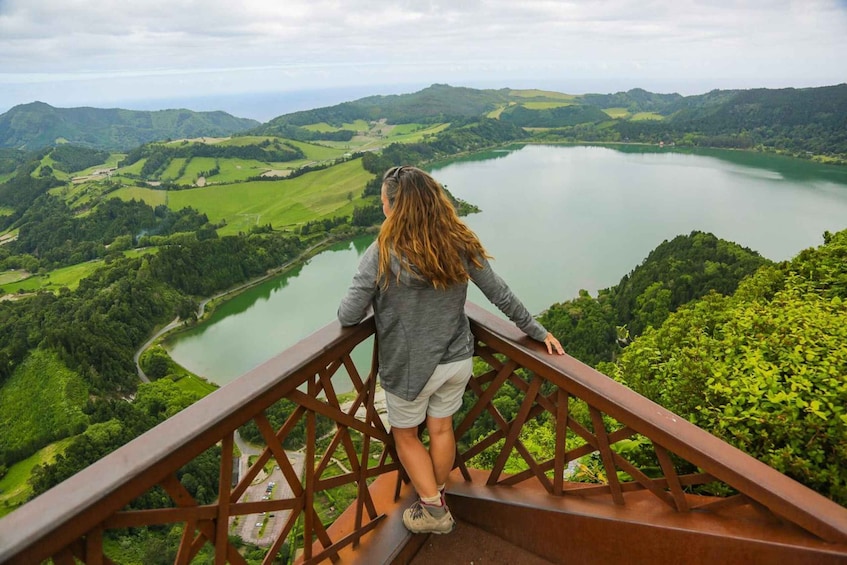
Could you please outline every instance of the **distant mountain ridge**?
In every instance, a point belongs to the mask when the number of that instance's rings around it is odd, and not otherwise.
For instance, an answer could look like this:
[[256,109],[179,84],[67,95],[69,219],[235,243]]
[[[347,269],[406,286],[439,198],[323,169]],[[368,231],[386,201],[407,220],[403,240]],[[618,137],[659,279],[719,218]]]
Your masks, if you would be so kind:
[[520,128],[548,130],[546,134],[535,132],[539,140],[669,143],[740,148],[763,147],[799,153],[847,155],[847,84],[806,88],[715,90],[699,95],[659,94],[636,88],[624,92],[574,95],[544,90],[481,89],[435,84],[416,92],[396,95],[375,95],[330,106],[284,114],[265,123],[236,117],[224,112],[196,112],[188,110],[135,111],[116,109],[77,108],[59,109],[40,102],[17,106],[0,116],[0,148],[36,149],[64,142],[113,151],[127,151],[149,142],[171,139],[241,135],[275,136],[302,141],[348,141],[364,127],[356,122],[396,124],[462,124],[488,118]]
[[11,148],[32,150],[63,143],[68,143],[106,150],[128,150],[148,142],[167,139],[226,136],[253,128],[261,123],[255,120],[235,117],[222,111],[208,112],[196,112],[184,109],[173,109],[153,111],[140,111],[120,109],[103,109],[87,107],[69,108],[56,108],[41,101],[16,106],[0,116],[0,148]]
[[491,117],[525,128],[569,128],[586,125],[595,130],[564,131],[558,133],[584,141],[679,141],[687,133],[709,138],[705,145],[746,148],[761,143],[778,147],[795,138],[817,138],[814,143],[786,143],[792,151],[847,153],[847,84],[820,87],[775,89],[715,90],[701,95],[657,94],[638,88],[612,94],[591,94],[575,95],[539,90],[479,90],[442,84],[435,84],[417,92],[403,95],[373,96],[331,106],[281,115],[249,132],[258,135],[283,135],[312,124],[325,123],[335,128],[347,128],[358,120],[385,120],[387,124],[451,122]]

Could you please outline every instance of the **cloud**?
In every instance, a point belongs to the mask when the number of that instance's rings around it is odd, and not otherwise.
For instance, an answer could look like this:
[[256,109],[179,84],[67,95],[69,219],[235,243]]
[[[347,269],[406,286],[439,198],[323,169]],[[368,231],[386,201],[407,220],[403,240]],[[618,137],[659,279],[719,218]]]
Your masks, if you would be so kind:
[[731,1],[665,0],[607,0],[587,2],[546,0],[472,0],[387,2],[375,0],[247,0],[237,3],[221,0],[148,0],[140,3],[109,0],[0,0],[0,83],[10,85],[6,96],[37,92],[35,86],[58,82],[84,97],[84,86],[100,80],[101,96],[170,95],[192,88],[221,92],[241,92],[351,84],[452,82],[458,84],[537,82],[544,88],[554,82],[583,91],[593,85],[619,84],[621,89],[637,86],[682,91],[696,83],[704,89],[764,86],[807,86],[843,82],[847,76],[847,64],[840,54],[847,51],[847,8],[844,1],[824,0]]

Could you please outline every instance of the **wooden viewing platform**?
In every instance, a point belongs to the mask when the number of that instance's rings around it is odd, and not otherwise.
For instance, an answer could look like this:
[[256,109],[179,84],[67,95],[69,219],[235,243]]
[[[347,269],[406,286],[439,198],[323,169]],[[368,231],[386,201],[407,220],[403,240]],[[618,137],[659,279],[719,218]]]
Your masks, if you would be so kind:
[[[265,563],[271,563],[299,522],[306,540],[298,563],[427,563],[499,558],[530,563],[815,563],[847,564],[847,510],[574,359],[550,355],[508,323],[470,303],[467,307],[479,357],[488,366],[468,383],[476,401],[456,428],[461,439],[481,416],[493,420],[495,431],[468,446],[462,441],[448,489],[448,502],[459,524],[455,532],[441,536],[412,535],[404,529],[398,515],[415,497],[398,466],[391,436],[373,406],[376,382],[373,365],[364,377],[352,361],[351,351],[375,333],[373,319],[345,330],[335,322],[186,409],[0,520],[0,563],[29,564],[52,558],[54,563],[112,563],[102,548],[106,530],[182,522],[184,531],[175,563],[189,563],[206,543],[215,547],[215,564],[246,562],[229,540],[229,517],[288,511],[284,525],[268,547]],[[218,502],[200,505],[178,481],[176,471],[217,443],[222,446]],[[265,440],[264,450],[247,472],[233,480],[233,445],[236,428],[253,419]],[[520,440],[524,425],[547,412],[556,426],[551,459],[538,462]],[[322,524],[315,505],[316,494],[344,485],[354,485],[358,496],[333,524]],[[289,488],[283,497],[247,501],[244,492],[272,458]],[[652,447],[660,474],[644,470],[614,449],[616,442],[644,437]],[[577,483],[566,481],[568,462],[597,453],[608,483]],[[299,421],[305,422],[306,441],[304,473],[296,472],[281,445]],[[126,511],[129,503],[159,485],[174,502],[170,508]],[[503,385],[522,393],[517,414],[507,422],[492,401]],[[265,409],[284,397],[298,406],[279,430],[271,428]],[[331,418],[336,427],[328,447],[318,452],[316,416]],[[352,380],[356,399],[342,410],[336,394],[338,379],[348,379]],[[697,485],[720,483],[734,495],[722,498],[697,495]],[[351,469],[337,476],[326,472],[339,448],[346,454]],[[473,469],[472,460],[483,452],[493,464],[490,469]],[[525,471],[503,472],[510,457],[523,459]],[[588,421],[571,413],[572,402],[585,407]],[[582,439],[578,447],[567,448],[567,435]],[[365,418],[355,417],[363,406]]]

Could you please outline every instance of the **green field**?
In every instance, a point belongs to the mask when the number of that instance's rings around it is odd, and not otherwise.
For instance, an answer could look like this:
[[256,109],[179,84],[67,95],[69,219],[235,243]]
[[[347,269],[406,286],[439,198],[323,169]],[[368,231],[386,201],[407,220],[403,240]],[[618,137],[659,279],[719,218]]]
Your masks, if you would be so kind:
[[117,167],[119,161],[125,158],[127,154],[121,153],[112,153],[107,159],[105,163],[98,164],[83,170],[74,172],[72,176],[84,176],[89,175],[95,171],[104,169]]
[[316,143],[312,143],[290,140],[289,142],[294,146],[299,148],[306,156],[307,160],[312,161],[324,161],[337,159],[345,153],[340,147],[326,145],[327,142]]
[[130,200],[134,199],[143,201],[152,207],[168,203],[170,193],[166,191],[134,186],[126,186],[112,193],[112,196],[126,200]]
[[5,293],[12,294],[18,293],[21,289],[25,292],[34,292],[40,290],[59,291],[63,286],[73,290],[77,288],[79,281],[92,273],[101,265],[103,261],[90,261],[83,263],[62,268],[46,273],[22,278],[18,276],[16,280],[13,273],[22,273],[18,271],[6,271],[0,275],[0,287]]
[[220,173],[207,179],[207,183],[223,184],[237,182],[246,180],[252,177],[259,176],[271,168],[269,164],[261,161],[246,159],[229,158],[229,159],[219,159]]
[[512,104],[504,104],[486,114],[486,117],[493,119],[498,119],[502,113],[507,107]]
[[186,158],[173,158],[168,164],[164,172],[160,176],[161,180],[176,181],[181,176],[179,173],[183,166],[186,162]]
[[62,453],[74,438],[68,438],[49,445],[43,448],[30,457],[16,463],[9,468],[7,474],[0,479],[0,518],[9,513],[28,500],[32,493],[29,481],[33,468],[39,465],[46,464],[53,462],[58,454]]
[[190,394],[196,394],[201,396],[205,396],[218,389],[219,387],[194,375],[186,375],[174,381],[178,389]]
[[413,143],[421,141],[425,136],[439,133],[448,127],[450,123],[445,123],[428,126],[421,124],[410,123],[412,124],[399,124],[393,127],[387,137],[390,143],[398,142],[401,143]]
[[[185,184],[192,185],[195,183],[201,172],[209,171],[215,168],[217,164],[217,159],[212,157],[194,157],[189,162],[182,176],[176,180],[177,184]],[[212,177],[206,181],[211,182]]]
[[634,121],[658,120],[662,120],[665,118],[661,115],[653,112],[639,112],[635,114],[630,118]]
[[[335,160],[350,152],[345,146],[333,146],[289,140],[283,140],[304,152],[306,158],[283,162],[268,162],[249,159],[198,157],[188,160],[186,165],[186,158],[174,158],[168,165],[160,177],[162,181],[171,181],[183,186],[194,186],[201,173],[218,168],[220,173],[206,178],[206,184],[228,184],[246,181],[251,178],[260,176],[270,171],[291,171],[307,165]],[[217,144],[221,145],[244,146],[282,138],[250,136],[223,140]],[[125,173],[140,174],[140,163],[136,163],[131,166],[117,171],[116,176]],[[183,174],[178,174],[185,167]]]
[[618,107],[612,108],[606,108],[602,110],[605,113],[612,118],[617,119],[626,118],[630,116],[630,112],[626,108]]
[[574,100],[577,96],[568,94],[534,89],[528,89],[526,90],[510,90],[509,94],[510,96],[526,98],[544,98],[558,100]]
[[242,146],[255,145],[267,141],[274,141],[277,137],[267,136],[240,136],[238,137],[228,138],[212,142],[206,141],[208,143],[223,146]]
[[[170,193],[168,207],[176,210],[190,206],[207,215],[214,224],[225,220],[228,225],[220,230],[222,234],[243,232],[255,225],[271,224],[275,228],[285,228],[311,220],[342,215],[351,215],[354,205],[361,205],[360,195],[366,182],[373,176],[362,168],[361,161],[357,159],[326,169],[306,174],[289,180],[269,181],[258,181],[183,190]],[[353,196],[353,201],[348,200],[348,194]]]
[[100,178],[95,180],[71,184],[56,188],[49,192],[64,199],[72,209],[87,208],[91,202],[99,202],[104,195],[107,199],[111,197],[108,193],[116,190],[113,185],[128,186],[133,186],[136,181],[128,178],[116,176],[107,178]]
[[26,271],[18,270],[9,270],[11,271],[0,272],[0,288],[4,285],[16,282],[27,278],[32,275]]
[[146,158],[143,158],[128,166],[120,168],[115,174],[131,174],[141,176],[141,170],[144,165],[146,161]]
[[360,119],[350,123],[344,123],[339,127],[333,126],[325,122],[316,123],[303,126],[303,128],[311,131],[322,132],[332,132],[344,130],[351,130],[357,132],[366,132],[370,129],[370,125],[364,120]]
[[541,110],[554,108],[568,106],[572,105],[572,103],[568,101],[530,101],[522,104],[525,108],[532,110]]

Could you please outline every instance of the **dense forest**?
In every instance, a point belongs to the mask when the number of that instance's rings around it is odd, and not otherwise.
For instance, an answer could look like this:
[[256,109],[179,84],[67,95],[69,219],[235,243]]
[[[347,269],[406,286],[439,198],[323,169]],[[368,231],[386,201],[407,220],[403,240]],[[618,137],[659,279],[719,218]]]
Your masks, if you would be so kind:
[[809,487],[847,507],[847,381],[843,378],[847,371],[847,324],[847,230],[825,235],[824,245],[801,252],[791,262],[763,267],[742,281],[732,293],[712,292],[670,314],[662,325],[648,328],[621,353],[614,363],[599,363],[598,369]]

